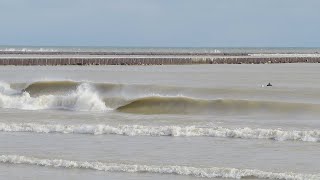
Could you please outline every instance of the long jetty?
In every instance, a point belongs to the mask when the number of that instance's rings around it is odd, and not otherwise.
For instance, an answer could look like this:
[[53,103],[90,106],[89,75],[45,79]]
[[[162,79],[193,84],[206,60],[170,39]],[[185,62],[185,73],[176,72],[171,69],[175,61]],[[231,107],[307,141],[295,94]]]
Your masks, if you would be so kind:
[[67,65],[171,65],[194,64],[250,64],[283,63],[320,63],[320,54],[261,54],[252,55],[243,53],[200,53],[192,52],[188,53],[180,52],[176,53],[156,52],[12,52],[2,51],[0,54],[0,65],[29,66],[44,66]]

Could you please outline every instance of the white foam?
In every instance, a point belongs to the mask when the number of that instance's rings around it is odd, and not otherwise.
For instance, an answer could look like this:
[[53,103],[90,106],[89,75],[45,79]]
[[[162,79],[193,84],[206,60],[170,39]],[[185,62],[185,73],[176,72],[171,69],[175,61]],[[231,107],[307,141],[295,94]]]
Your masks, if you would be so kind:
[[[7,86],[0,84],[0,108],[11,108],[29,110],[54,109],[65,109],[79,111],[103,111],[108,110],[105,104],[100,98],[97,92],[95,92],[94,88],[86,83],[84,83],[78,86],[77,90],[67,95],[62,96],[48,95],[44,95],[37,97],[31,97],[28,92],[18,92],[11,89]],[[14,93],[7,93],[9,92],[16,92]]]
[[46,133],[59,133],[68,134],[72,133],[77,134],[91,134],[93,135],[110,134],[132,136],[171,136],[194,137],[198,136],[211,137],[239,138],[248,139],[268,139],[280,141],[290,140],[312,142],[320,142],[320,130],[304,131],[294,130],[288,131],[276,129],[254,129],[246,127],[247,128],[238,128],[234,129],[222,127],[207,127],[185,126],[152,126],[130,125],[124,125],[114,126],[99,124],[101,125],[91,125],[87,124],[79,125],[43,124],[31,123],[0,123],[0,131],[9,132],[23,132]]
[[217,178],[215,177],[226,178],[239,179],[249,177],[247,178],[270,179],[297,180],[315,180],[320,178],[319,175],[306,174],[290,173],[283,173],[267,172],[259,170],[251,169],[222,168],[218,167],[203,168],[186,166],[170,165],[165,166],[161,165],[147,165],[133,164],[111,163],[96,162],[80,161],[74,161],[59,159],[43,159],[31,157],[12,155],[0,155],[0,162],[3,163],[18,164],[33,165],[50,167],[65,168],[88,169],[101,171],[114,172],[141,173],[146,173],[169,174],[191,176],[207,178]]
[[320,54],[295,54],[279,53],[274,54],[270,53],[271,54],[267,53],[265,54],[249,54],[249,56],[258,57],[320,57]]
[[57,49],[47,48],[0,48],[0,52],[55,52],[59,51]]
[[11,89],[10,84],[3,82],[0,81],[0,93],[3,94],[7,94],[9,95],[17,93],[17,91],[13,89]]

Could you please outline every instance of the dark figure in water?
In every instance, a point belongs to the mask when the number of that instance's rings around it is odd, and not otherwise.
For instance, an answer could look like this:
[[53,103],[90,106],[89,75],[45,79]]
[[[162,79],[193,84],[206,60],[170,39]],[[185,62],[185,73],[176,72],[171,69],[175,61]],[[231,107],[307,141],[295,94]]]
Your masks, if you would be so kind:
[[269,82],[266,86],[271,86],[273,85]]

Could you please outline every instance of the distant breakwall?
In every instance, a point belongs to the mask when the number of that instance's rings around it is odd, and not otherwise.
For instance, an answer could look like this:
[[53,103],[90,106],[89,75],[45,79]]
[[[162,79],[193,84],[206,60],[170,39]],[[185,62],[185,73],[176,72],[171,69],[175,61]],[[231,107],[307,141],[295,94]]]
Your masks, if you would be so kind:
[[172,65],[195,64],[250,64],[283,63],[320,63],[320,57],[256,57],[245,56],[241,57],[204,57],[206,58],[200,57],[155,57],[157,58],[149,57],[112,57],[102,57],[98,58],[84,57],[86,58],[78,57],[35,57],[31,58],[21,57],[0,57],[0,65],[28,66],[44,66],[67,65]]

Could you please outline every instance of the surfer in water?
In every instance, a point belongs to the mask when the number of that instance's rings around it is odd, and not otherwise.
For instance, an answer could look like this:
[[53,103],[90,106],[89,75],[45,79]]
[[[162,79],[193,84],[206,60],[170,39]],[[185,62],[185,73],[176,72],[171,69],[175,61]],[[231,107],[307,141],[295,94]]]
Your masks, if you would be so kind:
[[271,86],[273,85],[269,82],[266,86]]

